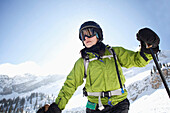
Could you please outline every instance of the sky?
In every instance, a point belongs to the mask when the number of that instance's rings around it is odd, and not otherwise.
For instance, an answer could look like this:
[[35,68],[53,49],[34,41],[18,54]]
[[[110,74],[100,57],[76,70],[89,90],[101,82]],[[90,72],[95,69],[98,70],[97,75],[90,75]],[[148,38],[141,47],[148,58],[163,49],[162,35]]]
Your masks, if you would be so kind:
[[170,34],[169,30],[170,22],[169,20],[170,16],[169,12],[170,10],[170,1],[168,0],[154,1],[156,0],[144,0],[140,1],[132,0],[125,1],[121,0],[118,1],[114,0],[54,0],[0,0],[0,74],[19,74],[28,72],[36,74],[40,73],[43,74],[59,74],[66,75],[70,72],[73,67],[75,62],[80,56],[80,51],[83,47],[82,43],[79,39],[79,29],[80,25],[86,21],[92,20],[98,23],[101,27],[103,31],[104,39],[104,43],[113,46],[121,46],[127,49],[136,51],[140,43],[136,39],[136,34],[141,28],[148,27],[155,31],[160,38],[160,50],[170,50],[169,40]]

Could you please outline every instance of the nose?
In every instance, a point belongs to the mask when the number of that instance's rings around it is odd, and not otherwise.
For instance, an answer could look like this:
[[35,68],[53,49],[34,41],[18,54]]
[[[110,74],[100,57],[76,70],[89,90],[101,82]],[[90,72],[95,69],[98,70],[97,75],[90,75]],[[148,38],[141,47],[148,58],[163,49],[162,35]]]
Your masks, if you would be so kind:
[[84,41],[88,39],[87,35],[86,37],[85,35]]

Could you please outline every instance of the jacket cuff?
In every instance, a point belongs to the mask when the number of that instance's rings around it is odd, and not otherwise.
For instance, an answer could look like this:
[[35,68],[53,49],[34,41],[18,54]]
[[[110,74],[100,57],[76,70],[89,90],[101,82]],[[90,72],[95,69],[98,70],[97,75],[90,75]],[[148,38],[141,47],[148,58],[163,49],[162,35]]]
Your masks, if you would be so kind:
[[145,61],[147,62],[149,60],[144,53],[145,52],[140,51],[140,54]]

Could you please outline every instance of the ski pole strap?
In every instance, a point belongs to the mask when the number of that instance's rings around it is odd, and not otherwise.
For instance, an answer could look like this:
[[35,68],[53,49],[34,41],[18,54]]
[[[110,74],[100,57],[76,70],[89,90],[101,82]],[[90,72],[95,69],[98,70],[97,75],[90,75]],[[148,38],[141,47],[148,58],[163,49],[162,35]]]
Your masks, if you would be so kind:
[[121,80],[118,68],[117,61],[117,57],[115,53],[115,52],[112,47],[108,46],[107,47],[108,49],[111,54],[112,54],[115,61],[115,64],[118,78],[121,90],[122,93],[124,93],[124,91]]

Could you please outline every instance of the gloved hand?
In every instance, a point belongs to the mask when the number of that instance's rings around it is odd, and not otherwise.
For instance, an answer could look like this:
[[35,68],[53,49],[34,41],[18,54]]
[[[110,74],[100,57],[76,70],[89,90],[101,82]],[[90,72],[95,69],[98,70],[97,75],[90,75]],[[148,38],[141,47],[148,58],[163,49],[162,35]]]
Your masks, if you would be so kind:
[[61,111],[56,103],[53,103],[49,106],[46,105],[38,110],[37,113],[61,113]]
[[48,104],[45,105],[38,110],[37,113],[45,113],[48,109],[50,105]]
[[139,40],[141,43],[141,51],[149,54],[151,53],[149,48],[153,47],[152,48],[154,53],[156,54],[159,50],[159,46],[160,40],[158,36],[155,32],[148,28],[142,28],[144,29],[140,29],[136,35],[138,41]]

